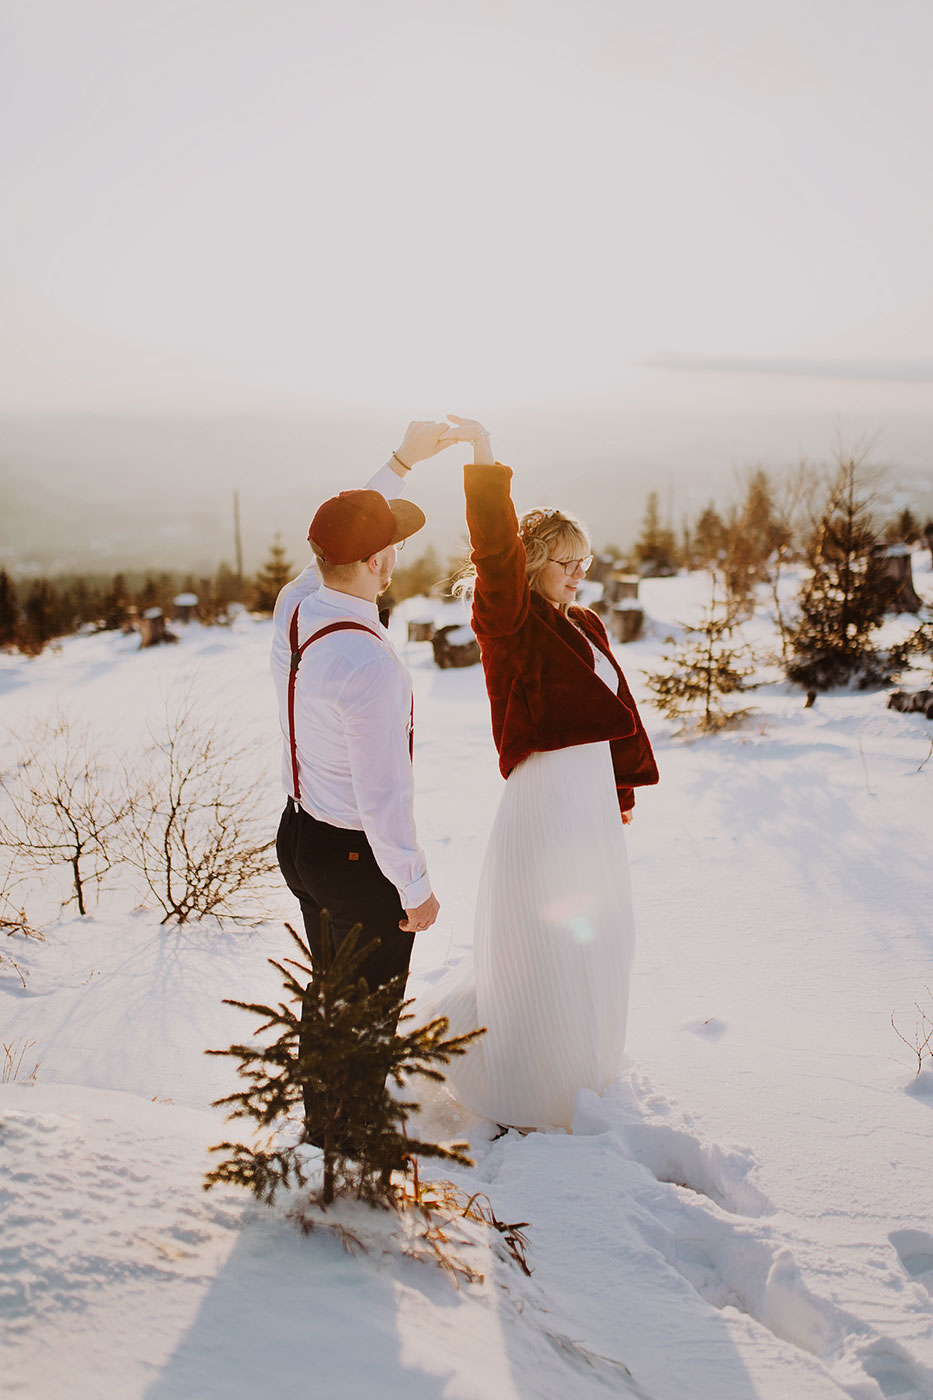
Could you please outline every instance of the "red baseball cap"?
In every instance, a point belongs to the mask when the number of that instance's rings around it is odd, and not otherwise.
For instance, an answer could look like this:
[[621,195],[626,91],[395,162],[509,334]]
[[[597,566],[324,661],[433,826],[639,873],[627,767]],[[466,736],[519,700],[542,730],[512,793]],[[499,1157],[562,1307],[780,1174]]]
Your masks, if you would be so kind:
[[422,528],[426,518],[420,508],[405,499],[386,500],[377,490],[355,489],[342,492],[322,503],[309,526],[308,540],[330,565],[342,565],[364,560],[389,545],[399,543]]

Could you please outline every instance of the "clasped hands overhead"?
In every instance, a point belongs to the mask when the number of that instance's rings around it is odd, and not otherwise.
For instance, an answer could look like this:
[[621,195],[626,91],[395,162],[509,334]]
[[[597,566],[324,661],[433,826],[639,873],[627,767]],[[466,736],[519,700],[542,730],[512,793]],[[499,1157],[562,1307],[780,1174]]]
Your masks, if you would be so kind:
[[409,468],[417,462],[430,458],[454,443],[463,442],[473,444],[475,461],[493,462],[488,432],[479,421],[448,414],[448,423],[433,421],[414,421],[410,423],[403,439],[394,456],[403,467]]

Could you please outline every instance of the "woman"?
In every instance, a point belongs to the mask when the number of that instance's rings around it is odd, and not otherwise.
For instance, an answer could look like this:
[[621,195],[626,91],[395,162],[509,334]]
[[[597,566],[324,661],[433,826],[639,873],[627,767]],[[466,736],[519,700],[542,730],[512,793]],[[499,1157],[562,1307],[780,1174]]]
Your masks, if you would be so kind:
[[656,783],[658,775],[650,745],[600,618],[573,602],[590,561],[590,540],[582,523],[564,512],[535,510],[517,520],[510,497],[511,469],[494,461],[487,433],[478,422],[453,417],[447,440],[472,441],[475,461],[464,470],[473,570],[473,626],[480,645],[501,771],[507,782],[489,841],[478,892],[472,965],[438,988],[436,1013],[449,1015],[454,1032],[485,1025],[487,1032],[468,1055],[452,1063],[447,1076],[454,1096],[475,1113],[517,1128],[571,1128],[575,1092],[583,1086],[600,1092],[621,1072],[634,933],[623,824],[631,819],[635,786]]

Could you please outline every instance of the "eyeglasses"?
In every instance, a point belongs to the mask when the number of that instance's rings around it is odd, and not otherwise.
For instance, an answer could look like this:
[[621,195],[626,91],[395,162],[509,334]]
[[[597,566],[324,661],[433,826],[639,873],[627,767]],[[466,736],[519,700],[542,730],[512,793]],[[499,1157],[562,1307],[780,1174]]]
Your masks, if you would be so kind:
[[557,563],[561,565],[566,576],[572,577],[577,570],[578,566],[582,566],[583,573],[586,573],[593,562],[593,556],[589,555],[581,559],[567,560],[557,559],[553,557],[549,556],[549,561]]
[[401,552],[404,548],[407,541],[407,536],[406,538],[396,542],[394,546],[397,552]]

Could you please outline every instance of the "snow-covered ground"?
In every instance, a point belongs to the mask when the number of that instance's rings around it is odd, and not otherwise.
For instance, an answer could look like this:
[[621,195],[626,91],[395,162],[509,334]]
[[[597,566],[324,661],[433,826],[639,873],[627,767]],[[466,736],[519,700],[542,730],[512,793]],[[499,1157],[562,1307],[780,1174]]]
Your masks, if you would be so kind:
[[[202,1192],[207,1147],[226,1133],[211,1100],[231,1088],[231,1064],[203,1055],[252,1029],[222,998],[267,999],[278,991],[267,957],[288,951],[282,921],[298,912],[281,887],[262,926],[160,926],[161,911],[118,886],[85,919],[60,909],[54,881],[28,899],[46,940],[1,939],[24,973],[0,963],[0,1040],[24,1056],[18,1081],[0,1088],[0,1318],[3,1394],[46,1400],[248,1400],[332,1395],[437,1400],[631,1396],[662,1400],[929,1400],[933,1395],[933,1072],[918,1077],[889,1020],[912,1033],[917,1000],[933,1012],[933,764],[929,721],[887,711],[885,693],[837,692],[811,707],[766,667],[754,715],[738,730],[687,742],[646,706],[662,784],[641,794],[628,838],[639,930],[626,1075],[601,1097],[581,1092],[572,1135],[493,1136],[438,1094],[425,1101],[423,1130],[471,1137],[475,1168],[445,1173],[469,1194],[483,1192],[501,1222],[527,1222],[529,1278],[510,1259],[497,1233],[465,1221],[455,1249],[481,1281],[458,1280],[424,1259],[412,1224],[341,1205],[333,1215],[369,1248],[348,1250],[333,1233],[300,1234],[286,1216],[289,1200],[267,1210],[231,1188]],[[267,822],[273,829],[281,803],[266,623],[242,618],[233,629],[184,628],[180,645],[139,653],[133,637],[78,637],[34,660],[0,655],[4,768],[17,753],[9,734],[59,709],[121,751],[136,748],[167,698],[192,685],[202,710],[250,744],[268,771]],[[417,813],[442,911],[437,926],[417,940],[410,991],[424,989],[468,947],[478,869],[500,790],[480,669],[437,671],[429,643],[406,644],[401,610],[394,626],[415,680]],[[637,695],[665,640],[702,600],[707,581],[696,576],[643,582],[647,635],[618,652]],[[758,646],[775,643],[765,610],[748,627]],[[927,555],[915,555],[915,582],[933,600]]]

